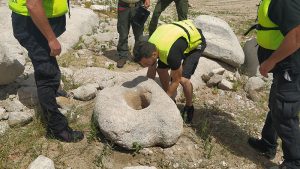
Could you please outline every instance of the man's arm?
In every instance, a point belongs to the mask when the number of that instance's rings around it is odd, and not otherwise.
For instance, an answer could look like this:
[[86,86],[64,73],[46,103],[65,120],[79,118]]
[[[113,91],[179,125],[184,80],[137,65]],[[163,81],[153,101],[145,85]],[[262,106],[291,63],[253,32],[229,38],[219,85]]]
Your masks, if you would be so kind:
[[156,75],[156,71],[157,63],[155,63],[155,64],[149,67],[148,66],[147,77],[153,79],[154,79]]
[[171,70],[171,76],[172,80],[171,83],[168,88],[167,93],[170,97],[173,97],[176,92],[177,89],[179,85],[182,75],[182,66],[179,66],[181,67],[175,70]]
[[32,19],[34,23],[45,37],[47,39],[49,46],[51,50],[50,55],[52,56],[56,56],[60,54],[61,50],[61,46],[54,33],[48,21],[48,19],[46,16],[45,10],[43,7],[42,0],[26,0],[26,5]]
[[262,63],[259,69],[261,74],[266,77],[267,77],[267,73],[273,69],[277,63],[278,63],[286,58],[292,54],[300,48],[300,25],[298,25],[298,26],[291,30],[285,37],[279,48],[265,61]]
[[149,8],[150,6],[150,0],[145,0],[144,4],[145,8]]

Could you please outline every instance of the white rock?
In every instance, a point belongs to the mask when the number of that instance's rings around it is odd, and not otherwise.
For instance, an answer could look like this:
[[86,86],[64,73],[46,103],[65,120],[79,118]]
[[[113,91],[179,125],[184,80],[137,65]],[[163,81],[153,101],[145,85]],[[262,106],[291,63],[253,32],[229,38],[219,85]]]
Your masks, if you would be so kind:
[[0,136],[4,134],[5,134],[6,131],[10,128],[7,121],[0,121]]
[[133,166],[129,167],[125,167],[122,169],[158,169],[156,167],[152,166],[151,167],[147,166]]
[[10,127],[19,126],[23,126],[31,122],[33,118],[34,115],[32,113],[26,112],[9,112],[9,116],[8,123]]
[[249,79],[245,86],[245,91],[248,91],[246,92],[251,91],[260,90],[264,87],[265,83],[261,78],[257,77],[253,77],[249,78]]
[[15,98],[12,100],[9,99],[5,100],[4,105],[4,109],[5,107],[6,111],[11,112],[18,111],[16,112],[21,111],[23,111],[26,107],[16,98]]
[[0,85],[5,85],[10,83],[14,81],[18,76],[22,74],[25,68],[24,66],[25,64],[25,57],[27,56],[27,52],[24,49],[14,37],[13,35],[13,31],[11,21],[11,11],[6,5],[4,6],[0,6],[0,60]]
[[106,5],[91,5],[90,8],[91,9],[95,11],[109,11],[110,10],[110,6]]
[[226,22],[221,19],[212,16],[204,15],[199,15],[194,21],[196,27],[201,29],[202,30],[207,42],[207,46],[204,52],[204,55],[212,58],[220,60],[226,63],[235,67],[238,67],[244,63],[244,59],[245,59],[244,53],[236,36],[230,27]]
[[3,120],[7,120],[9,116],[8,112],[6,112],[6,110],[4,108],[0,107],[0,121]]
[[92,32],[93,28],[97,26],[99,23],[99,19],[97,15],[92,10],[85,8],[80,7],[76,7],[71,9],[72,16],[70,18],[66,16],[67,20],[67,29],[65,33],[59,37],[59,41],[61,42],[62,46],[62,54],[63,54],[68,51],[67,50],[72,48],[72,46],[78,42],[81,35],[84,35]]
[[233,88],[233,84],[225,79],[224,79],[218,84],[218,88],[222,89],[223,90],[232,90]]
[[29,166],[28,169],[55,169],[54,162],[50,159],[42,155],[39,155],[41,156],[37,156],[39,157],[33,161]]
[[79,100],[83,101],[87,101],[92,99],[96,97],[97,88],[99,88],[99,85],[96,83],[92,84],[88,84],[83,86],[81,86],[78,88],[72,91],[71,90],[71,94],[75,97],[73,98]]
[[209,74],[210,77],[216,74],[223,75],[225,71],[225,69],[223,68],[216,68],[218,69],[213,69]]
[[160,86],[154,81],[145,77],[138,77],[133,80],[123,83],[122,85],[103,89],[97,94],[94,115],[95,119],[99,125],[101,131],[106,137],[122,147],[129,149],[133,149],[133,144],[137,143],[143,147],[149,147],[158,145],[163,147],[170,146],[176,143],[183,130],[183,122],[179,111],[171,98],[167,96]]
[[245,54],[245,68],[246,72],[245,73],[250,76],[255,76],[259,74],[258,70],[259,66],[259,63],[257,53],[258,47],[257,43],[256,38],[253,38],[253,39],[246,41],[246,42],[243,49]]

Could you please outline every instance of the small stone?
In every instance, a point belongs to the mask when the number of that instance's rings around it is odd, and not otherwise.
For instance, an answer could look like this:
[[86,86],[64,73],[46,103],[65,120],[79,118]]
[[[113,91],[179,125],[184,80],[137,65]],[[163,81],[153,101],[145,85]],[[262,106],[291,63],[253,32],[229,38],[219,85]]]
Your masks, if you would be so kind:
[[32,113],[26,112],[9,112],[9,116],[8,123],[10,127],[21,126],[23,126],[31,122],[33,118],[34,115]]
[[29,166],[28,169],[55,169],[54,162],[50,159],[42,155],[39,155],[41,156],[37,156],[39,157],[33,161]]
[[8,122],[6,121],[0,121],[0,136],[4,134],[5,134],[6,131],[10,128]]
[[223,79],[218,85],[219,88],[223,90],[232,90],[233,88],[233,84],[225,79]]

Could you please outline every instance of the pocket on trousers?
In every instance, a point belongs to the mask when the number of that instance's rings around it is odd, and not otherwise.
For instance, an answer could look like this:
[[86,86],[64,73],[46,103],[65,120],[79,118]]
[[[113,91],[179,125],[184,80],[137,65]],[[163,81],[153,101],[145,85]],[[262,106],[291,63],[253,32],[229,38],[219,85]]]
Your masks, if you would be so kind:
[[59,71],[58,67],[56,65],[49,61],[50,62],[44,62],[39,64],[35,69],[35,73],[37,77],[37,78],[42,79],[52,79],[59,75],[60,72]]
[[300,101],[291,102],[278,100],[277,101],[276,103],[277,109],[279,112],[282,119],[286,119],[297,118],[299,117],[300,107]]

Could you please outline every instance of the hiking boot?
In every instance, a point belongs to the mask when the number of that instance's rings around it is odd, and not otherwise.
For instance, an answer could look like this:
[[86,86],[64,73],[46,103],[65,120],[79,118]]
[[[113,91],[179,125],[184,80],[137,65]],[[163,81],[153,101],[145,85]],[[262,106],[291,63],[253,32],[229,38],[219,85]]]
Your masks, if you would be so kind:
[[191,124],[192,122],[194,111],[194,107],[193,105],[191,106],[185,106],[181,112],[181,115],[183,119],[186,123]]
[[276,152],[276,148],[270,148],[266,142],[261,139],[258,139],[251,137],[248,140],[248,144],[253,148],[259,152],[263,154],[263,156],[264,156],[269,159],[271,160],[275,158]]
[[117,67],[119,68],[123,68],[126,63],[127,59],[128,58],[120,58],[117,62]]
[[70,127],[67,127],[66,129],[58,133],[52,132],[48,129],[47,132],[46,136],[47,138],[56,139],[63,142],[77,142],[81,141],[84,137],[84,136],[83,132],[79,131],[72,130]]
[[278,166],[274,166],[267,169],[298,169],[300,168],[299,164],[300,166],[299,162],[293,161],[285,161],[287,160],[283,161],[283,163]]

